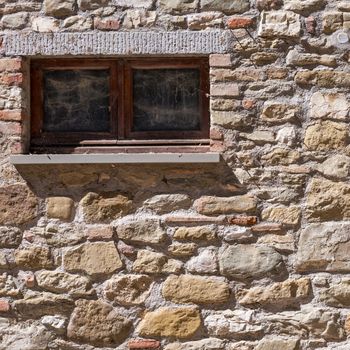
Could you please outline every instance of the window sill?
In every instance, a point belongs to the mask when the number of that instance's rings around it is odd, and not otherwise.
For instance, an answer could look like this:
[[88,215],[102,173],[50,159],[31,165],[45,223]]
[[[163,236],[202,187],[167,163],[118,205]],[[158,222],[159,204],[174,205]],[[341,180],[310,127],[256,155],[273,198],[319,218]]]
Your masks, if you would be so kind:
[[220,153],[136,153],[132,154],[128,153],[129,154],[50,154],[28,155],[15,155],[10,157],[11,164],[16,165],[39,165],[62,164],[148,164],[187,163],[220,163]]

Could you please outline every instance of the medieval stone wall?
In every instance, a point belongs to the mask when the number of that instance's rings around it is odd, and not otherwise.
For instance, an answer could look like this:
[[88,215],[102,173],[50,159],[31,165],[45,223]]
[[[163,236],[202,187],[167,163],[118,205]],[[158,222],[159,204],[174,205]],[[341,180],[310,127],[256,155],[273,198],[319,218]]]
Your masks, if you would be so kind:
[[[345,0],[74,0],[0,0],[2,48],[0,62],[0,350],[89,350],[98,349],[231,350],[264,350],[349,349],[350,321],[350,148],[349,144],[350,32],[350,2]],[[210,55],[211,105],[211,149],[222,154],[221,164],[88,165],[12,166],[9,161],[9,155],[27,152],[30,118],[29,59],[36,55],[61,56],[63,52],[47,49],[47,42],[66,32],[76,32],[78,44],[64,47],[79,47],[84,33],[91,33],[91,38],[104,38],[106,31],[115,33],[174,32],[174,43],[181,30],[202,35],[205,39],[198,50]],[[225,39],[221,48],[213,41],[218,29]],[[107,54],[121,49],[115,44]]]

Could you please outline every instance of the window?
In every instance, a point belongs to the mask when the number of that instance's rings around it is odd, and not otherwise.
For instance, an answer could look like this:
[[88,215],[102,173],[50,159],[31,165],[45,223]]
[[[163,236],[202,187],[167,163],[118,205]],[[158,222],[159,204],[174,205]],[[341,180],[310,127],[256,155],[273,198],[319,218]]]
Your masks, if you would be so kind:
[[198,145],[207,143],[209,136],[208,65],[207,58],[156,59],[46,59],[33,61],[31,65],[31,146],[35,151],[43,147],[102,147],[124,145]]

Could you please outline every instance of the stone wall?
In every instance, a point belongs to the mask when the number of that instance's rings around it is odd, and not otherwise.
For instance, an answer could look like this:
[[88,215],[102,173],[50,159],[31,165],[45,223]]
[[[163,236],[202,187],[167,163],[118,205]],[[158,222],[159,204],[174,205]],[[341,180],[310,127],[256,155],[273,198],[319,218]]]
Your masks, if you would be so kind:
[[[350,4],[348,0],[127,0],[0,0],[1,27],[0,92],[0,350],[87,350],[98,349],[231,350],[264,350],[349,349],[350,321],[350,196],[349,95],[350,81],[349,56]],[[221,164],[103,165],[11,166],[8,155],[25,152],[28,142],[28,126],[30,118],[28,57],[37,54],[54,55],[53,51],[37,50],[31,38],[37,36],[42,44],[66,32],[76,32],[78,40],[105,37],[105,31],[127,34],[131,30],[142,36],[145,31],[184,33],[184,39],[197,34],[205,38],[200,47],[202,53],[210,53],[211,105],[211,149],[222,154]],[[218,43],[223,34],[222,50]]]

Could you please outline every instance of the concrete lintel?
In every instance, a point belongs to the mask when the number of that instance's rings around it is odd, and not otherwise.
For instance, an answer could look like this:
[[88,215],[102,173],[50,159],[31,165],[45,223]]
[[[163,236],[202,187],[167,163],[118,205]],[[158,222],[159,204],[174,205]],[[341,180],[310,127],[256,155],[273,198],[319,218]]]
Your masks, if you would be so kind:
[[187,163],[218,163],[220,160],[220,153],[138,153],[134,154],[51,154],[29,155],[15,155],[10,157],[10,162],[15,165],[39,165],[62,164],[148,164]]
[[35,32],[19,33],[9,33],[4,35],[4,48],[6,56],[18,55],[21,56],[33,56],[37,55],[48,56],[73,55],[144,55],[152,54],[157,55],[175,55],[225,53],[229,51],[232,37],[229,31],[220,30],[202,31],[182,31],[145,31],[113,32],[89,32],[69,33],[65,32],[53,33],[39,33]]

